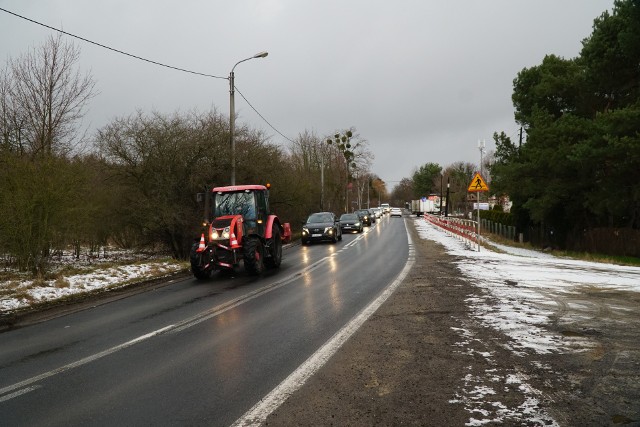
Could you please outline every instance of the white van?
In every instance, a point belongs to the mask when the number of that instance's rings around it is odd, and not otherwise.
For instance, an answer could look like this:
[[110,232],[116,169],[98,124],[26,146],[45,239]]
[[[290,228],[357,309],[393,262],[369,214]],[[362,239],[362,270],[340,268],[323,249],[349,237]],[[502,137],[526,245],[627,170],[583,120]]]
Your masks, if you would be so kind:
[[390,211],[390,205],[387,203],[383,203],[379,206],[382,208],[383,212],[383,213],[388,214]]

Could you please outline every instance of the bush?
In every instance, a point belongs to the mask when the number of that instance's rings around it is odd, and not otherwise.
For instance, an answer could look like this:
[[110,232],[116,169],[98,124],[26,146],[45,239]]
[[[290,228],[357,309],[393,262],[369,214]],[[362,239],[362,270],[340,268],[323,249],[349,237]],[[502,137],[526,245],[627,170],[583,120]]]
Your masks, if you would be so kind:
[[485,219],[490,221],[508,226],[514,226],[514,221],[513,216],[511,213],[499,211],[494,209],[495,210],[480,211],[480,215],[481,219]]

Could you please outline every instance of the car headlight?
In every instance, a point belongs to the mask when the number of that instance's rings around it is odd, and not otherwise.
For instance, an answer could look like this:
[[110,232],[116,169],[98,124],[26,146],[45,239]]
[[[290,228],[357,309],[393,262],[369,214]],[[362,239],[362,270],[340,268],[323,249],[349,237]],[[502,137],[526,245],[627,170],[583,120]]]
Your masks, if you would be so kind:
[[357,222],[353,225],[357,226],[360,226],[360,222]]
[[332,227],[326,227],[325,229],[325,233],[329,234],[329,235],[333,234],[334,231]]
[[302,230],[302,234],[304,235],[309,234],[309,232],[307,228],[308,227],[303,227]]

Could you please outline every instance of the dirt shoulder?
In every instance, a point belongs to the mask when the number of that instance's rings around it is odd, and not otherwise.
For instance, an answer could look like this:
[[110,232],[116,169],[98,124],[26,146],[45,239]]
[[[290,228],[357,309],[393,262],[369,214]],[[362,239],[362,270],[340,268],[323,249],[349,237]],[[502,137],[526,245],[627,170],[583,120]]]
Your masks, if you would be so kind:
[[451,328],[461,328],[459,319],[468,317],[465,301],[474,291],[473,287],[459,278],[459,274],[449,256],[437,244],[419,238],[410,226],[416,251],[416,263],[401,286],[324,367],[267,419],[266,424],[275,426],[312,425],[463,425],[470,419],[462,403],[450,403],[456,396],[456,389],[464,384],[460,382],[469,372],[470,358],[461,355],[460,338]]
[[[639,414],[640,364],[630,364],[612,369],[611,352],[603,348],[588,354],[560,354],[542,355],[513,350],[506,336],[477,322],[470,311],[468,301],[481,295],[482,290],[462,278],[454,263],[456,259],[432,241],[420,239],[410,225],[417,261],[399,288],[345,345],[299,390],[265,420],[268,426],[391,425],[442,426],[487,425],[568,425],[573,426],[640,425],[634,414]],[[627,340],[623,354],[638,354],[640,343]],[[603,339],[601,347],[612,344]]]

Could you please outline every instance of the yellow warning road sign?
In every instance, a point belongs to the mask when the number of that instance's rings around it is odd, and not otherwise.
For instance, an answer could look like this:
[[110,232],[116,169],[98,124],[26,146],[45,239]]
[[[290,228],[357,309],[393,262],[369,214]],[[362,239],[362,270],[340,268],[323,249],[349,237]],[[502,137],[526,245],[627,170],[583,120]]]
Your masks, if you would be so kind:
[[467,191],[470,192],[482,192],[489,191],[489,188],[484,180],[480,174],[481,173],[476,173],[471,182],[469,186]]

